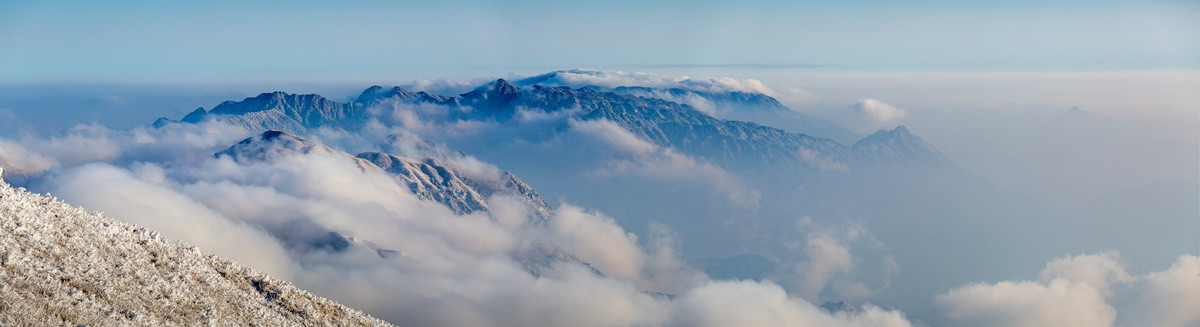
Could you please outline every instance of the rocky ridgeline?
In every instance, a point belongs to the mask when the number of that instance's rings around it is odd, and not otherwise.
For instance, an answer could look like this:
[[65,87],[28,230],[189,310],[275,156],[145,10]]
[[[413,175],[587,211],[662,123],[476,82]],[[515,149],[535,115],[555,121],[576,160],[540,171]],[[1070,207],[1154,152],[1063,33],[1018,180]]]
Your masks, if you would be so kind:
[[157,233],[61,202],[50,196],[30,193],[0,180],[0,326],[127,325],[144,325],[385,326],[389,324],[226,259],[204,254],[194,247],[160,237]]

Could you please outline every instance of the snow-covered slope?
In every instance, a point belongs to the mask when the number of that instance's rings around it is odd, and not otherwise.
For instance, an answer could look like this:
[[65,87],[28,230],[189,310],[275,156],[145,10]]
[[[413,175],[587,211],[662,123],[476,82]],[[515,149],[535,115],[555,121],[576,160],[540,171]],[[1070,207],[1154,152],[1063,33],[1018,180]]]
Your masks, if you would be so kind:
[[371,162],[406,183],[414,194],[421,198],[435,200],[448,206],[457,213],[466,213],[488,210],[487,199],[494,195],[503,194],[513,195],[527,200],[535,210],[538,216],[544,221],[550,217],[552,210],[534,190],[511,173],[501,171],[490,178],[471,178],[437,159],[427,158],[420,160],[375,152],[359,153],[356,157]]
[[[615,75],[611,72],[582,70],[575,69],[555,71],[517,81],[515,85],[525,87],[536,85],[547,86],[568,86],[573,88],[586,87],[626,95],[660,99],[690,105],[716,118],[752,122],[785,130],[791,132],[832,139],[844,144],[851,144],[863,136],[830,121],[786,107],[772,96],[751,90],[741,90],[688,80],[660,80],[647,84],[627,74],[615,73],[630,79],[631,84],[613,87],[587,82],[591,80],[600,83],[612,81],[599,76],[604,75]],[[650,75],[649,79],[658,79],[663,77]]]
[[754,123],[714,118],[689,105],[661,99],[627,95],[592,88],[548,87],[537,85],[520,88],[500,79],[461,96],[461,103],[473,107],[488,119],[504,119],[520,108],[554,112],[578,108],[582,110],[580,118],[586,120],[606,120],[614,122],[642,139],[692,155],[703,157],[722,167],[738,171],[771,171],[791,173],[797,170],[820,170],[839,167],[853,169],[857,167],[874,168],[877,164],[898,160],[904,161],[945,162],[945,158],[936,151],[908,151],[934,148],[903,128],[897,133],[877,134],[872,143],[875,148],[862,152],[857,146],[847,146],[829,139],[791,132]]
[[354,103],[346,103],[336,102],[315,94],[298,95],[281,92],[270,92],[239,101],[225,101],[209,111],[197,109],[180,120],[189,123],[195,123],[209,119],[217,119],[253,129],[265,128],[298,132],[335,123],[340,127],[351,129],[360,127],[367,121],[368,115],[361,105]]
[[196,248],[160,237],[157,233],[61,202],[48,195],[33,194],[0,181],[0,326],[131,325],[154,326],[159,325],[384,326],[389,324],[327,299],[322,298],[229,260],[205,254]]
[[360,168],[381,171],[395,177],[417,197],[442,203],[458,214],[463,214],[488,210],[487,199],[494,195],[505,194],[525,199],[543,221],[552,214],[552,210],[532,188],[510,173],[496,170],[493,174],[471,174],[456,168],[451,164],[432,158],[416,159],[375,152],[366,152],[354,156],[316,143],[305,138],[281,131],[271,130],[256,136],[245,139],[225,150],[214,154],[219,157],[227,156],[241,163],[282,160],[292,155],[317,152],[353,158]]

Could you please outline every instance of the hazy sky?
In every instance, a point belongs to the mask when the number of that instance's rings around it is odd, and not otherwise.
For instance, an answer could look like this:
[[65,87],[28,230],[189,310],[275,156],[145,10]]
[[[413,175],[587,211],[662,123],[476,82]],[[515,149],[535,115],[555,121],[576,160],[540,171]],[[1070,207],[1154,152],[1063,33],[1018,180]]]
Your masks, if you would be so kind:
[[858,71],[1032,71],[1197,70],[1200,61],[1200,3],[1189,1],[1066,1],[1048,5],[1040,1],[990,1],[968,4],[955,1],[884,2],[700,1],[626,1],[581,3],[554,1],[319,2],[305,1],[208,1],[201,3],[159,1],[86,2],[82,1],[5,1],[0,4],[0,83],[111,82],[199,82],[358,81],[371,79],[493,74],[567,68],[640,69],[725,66],[744,69]]

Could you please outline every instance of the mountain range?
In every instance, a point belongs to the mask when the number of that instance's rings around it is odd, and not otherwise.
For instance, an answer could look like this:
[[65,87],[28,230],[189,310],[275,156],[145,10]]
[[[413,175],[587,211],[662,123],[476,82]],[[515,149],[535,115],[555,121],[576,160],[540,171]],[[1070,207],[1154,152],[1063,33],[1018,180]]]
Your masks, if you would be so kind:
[[[463,120],[510,120],[519,109],[555,112],[571,109],[581,110],[577,117],[584,120],[608,120],[616,123],[643,139],[705,158],[716,164],[733,169],[761,169],[763,164],[777,171],[805,170],[914,161],[939,162],[946,160],[935,148],[903,128],[876,134],[848,146],[827,138],[792,132],[748,122],[715,118],[686,104],[649,97],[633,95],[632,88],[605,91],[592,88],[549,87],[535,84],[522,89],[501,78],[455,98],[410,91],[399,87],[385,88],[372,85],[351,103],[335,102],[315,94],[299,95],[280,92],[266,93],[240,101],[225,101],[209,111],[198,109],[183,118],[182,122],[194,123],[209,119],[216,119],[255,129],[280,130],[303,134],[312,129],[323,127],[358,130],[372,117],[369,108],[386,103],[442,105],[447,107],[448,119]],[[715,94],[697,93],[736,105],[755,105],[774,111],[788,110],[766,95],[749,96],[744,93]],[[471,110],[452,110],[465,107]]]

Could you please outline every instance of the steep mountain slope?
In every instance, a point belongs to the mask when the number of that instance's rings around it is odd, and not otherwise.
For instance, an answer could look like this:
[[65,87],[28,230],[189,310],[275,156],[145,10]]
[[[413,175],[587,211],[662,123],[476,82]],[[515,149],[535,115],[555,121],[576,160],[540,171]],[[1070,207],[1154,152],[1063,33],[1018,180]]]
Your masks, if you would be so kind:
[[552,214],[552,210],[532,188],[510,173],[498,170],[494,176],[467,173],[439,159],[427,158],[420,160],[375,152],[366,152],[353,156],[286,132],[272,130],[250,138],[245,139],[223,151],[216,153],[217,157],[227,156],[241,163],[282,160],[297,154],[321,153],[342,156],[354,160],[361,169],[384,172],[396,178],[419,198],[435,201],[444,204],[456,213],[462,214],[488,210],[487,199],[494,195],[506,194],[524,199],[533,207],[543,221]]
[[194,247],[161,238],[157,233],[61,202],[47,195],[33,194],[0,181],[0,326],[30,325],[206,325],[385,326],[389,324],[305,291],[228,260],[205,254]]
[[430,158],[419,160],[376,152],[365,152],[355,156],[370,162],[399,178],[407,184],[412,192],[421,198],[433,200],[445,204],[458,213],[468,213],[488,210],[487,199],[494,195],[504,194],[513,195],[526,199],[534,208],[540,218],[544,221],[552,214],[552,210],[534,190],[512,174],[502,171],[493,178],[469,178],[438,159]]

